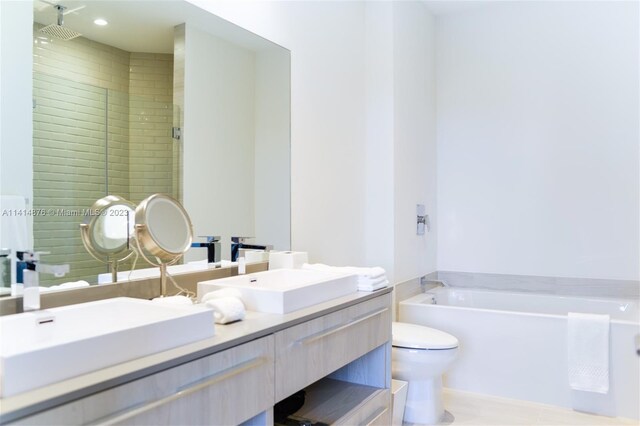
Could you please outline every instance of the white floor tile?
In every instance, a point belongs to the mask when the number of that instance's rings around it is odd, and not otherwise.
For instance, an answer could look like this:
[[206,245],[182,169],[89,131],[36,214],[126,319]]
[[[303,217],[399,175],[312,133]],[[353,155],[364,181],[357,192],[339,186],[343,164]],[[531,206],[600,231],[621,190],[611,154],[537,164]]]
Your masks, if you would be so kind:
[[[627,425],[639,426],[640,422],[630,419],[608,417],[583,413],[564,408],[524,401],[503,398],[448,389],[444,389],[444,396],[445,408],[448,412],[442,426],[474,425],[479,426],[517,426],[521,425],[542,426],[563,426],[567,425],[584,426],[608,426]],[[404,426],[414,426],[406,422]]]

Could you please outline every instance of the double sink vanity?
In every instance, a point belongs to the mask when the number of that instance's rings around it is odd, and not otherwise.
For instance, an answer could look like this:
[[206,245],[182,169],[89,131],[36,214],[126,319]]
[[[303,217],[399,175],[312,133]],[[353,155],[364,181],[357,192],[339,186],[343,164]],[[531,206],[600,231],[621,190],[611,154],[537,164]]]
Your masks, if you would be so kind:
[[215,325],[211,309],[199,304],[191,306],[162,304],[143,299],[115,298],[4,317],[0,318],[3,336],[0,360],[2,367],[0,424],[252,424],[271,425],[274,421],[273,405],[301,390],[305,390],[305,404],[294,414],[297,418],[329,424],[390,424],[391,346],[391,288],[370,293],[357,292],[354,276],[333,276],[314,271],[281,269],[198,283],[198,296],[223,287],[234,287],[240,292],[247,308],[245,320],[225,325]]

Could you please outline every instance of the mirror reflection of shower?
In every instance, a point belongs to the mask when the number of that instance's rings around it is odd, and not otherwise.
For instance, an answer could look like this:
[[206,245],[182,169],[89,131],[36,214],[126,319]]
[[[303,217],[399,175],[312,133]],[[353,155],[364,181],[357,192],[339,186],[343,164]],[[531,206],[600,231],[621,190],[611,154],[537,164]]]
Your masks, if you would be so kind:
[[[36,0],[23,3],[33,10],[33,73],[26,78],[32,78],[34,99],[33,120],[33,140],[22,148],[32,161],[15,176],[29,188],[27,195],[20,184],[12,188],[23,207],[45,212],[50,208],[64,213],[24,220],[24,244],[3,244],[3,248],[24,245],[25,249],[52,252],[43,259],[48,263],[69,264],[72,274],[62,280],[43,276],[43,286],[74,280],[85,280],[93,284],[105,279],[107,268],[85,251],[77,231],[85,208],[108,194],[117,194],[137,204],[152,193],[166,193],[183,203],[190,213],[196,234],[215,236],[223,260],[229,259],[231,236],[248,234],[281,250],[290,250],[290,51],[183,0],[166,0],[160,8],[153,2],[132,1]],[[39,30],[58,22],[58,12],[51,1],[65,7],[61,26],[83,34],[66,42]],[[207,250],[189,250],[183,262],[206,262]],[[226,179],[237,170],[244,170],[240,179]],[[229,205],[243,205],[242,210],[218,208]],[[98,27],[96,18],[103,18],[108,25]],[[132,269],[131,258],[120,269]],[[189,133],[184,132],[184,121],[189,121]],[[192,93],[186,100],[183,93]]]
[[51,3],[45,0],[38,0],[44,3],[52,6],[57,11],[57,22],[44,27],[39,30],[42,33],[56,38],[60,40],[67,41],[71,40],[82,35],[82,34],[69,28],[64,26],[64,15],[70,13],[77,11],[84,8],[84,6],[79,7],[72,10],[67,10],[68,8],[60,4]]
[[[174,126],[173,87],[173,53],[130,52],[89,39],[77,32],[68,18],[80,19],[85,11],[83,5],[67,7],[37,0],[36,7],[41,9],[42,19],[34,24],[33,78],[34,100],[33,118],[34,188],[33,208],[56,211],[63,209],[67,214],[33,216],[34,250],[49,252],[47,263],[72,263],[70,274],[63,278],[42,276],[41,285],[47,286],[75,280],[96,281],[97,275],[105,272],[105,266],[86,251],[77,230],[87,206],[108,194],[117,194],[137,204],[150,194],[161,192],[178,197],[180,163],[174,160],[178,147],[171,133]],[[130,257],[123,261],[122,267],[132,267]],[[110,263],[109,257],[103,255],[101,259]]]

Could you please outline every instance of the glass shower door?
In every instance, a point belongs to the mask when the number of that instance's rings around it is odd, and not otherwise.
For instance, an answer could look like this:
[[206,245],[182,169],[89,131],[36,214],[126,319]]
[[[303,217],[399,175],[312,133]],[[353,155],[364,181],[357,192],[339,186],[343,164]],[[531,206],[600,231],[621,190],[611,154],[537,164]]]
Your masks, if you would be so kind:
[[43,212],[33,216],[34,250],[49,253],[42,260],[48,264],[70,264],[70,273],[60,279],[47,274],[40,274],[40,284],[47,286],[64,282],[80,280],[95,280],[96,274],[104,272],[105,266],[89,256],[80,239],[79,224],[83,218],[84,210],[107,193],[106,140],[107,130],[107,91],[101,88],[50,75],[34,73],[33,146],[34,195],[33,206],[35,212]]

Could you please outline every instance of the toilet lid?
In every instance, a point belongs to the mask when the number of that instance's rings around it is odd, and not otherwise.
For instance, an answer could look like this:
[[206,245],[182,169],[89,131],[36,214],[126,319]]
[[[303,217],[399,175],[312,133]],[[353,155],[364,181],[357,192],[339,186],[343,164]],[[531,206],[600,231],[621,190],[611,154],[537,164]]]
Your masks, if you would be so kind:
[[408,323],[392,322],[392,346],[397,347],[417,349],[452,349],[458,347],[458,340],[453,336],[442,331],[427,327]]

